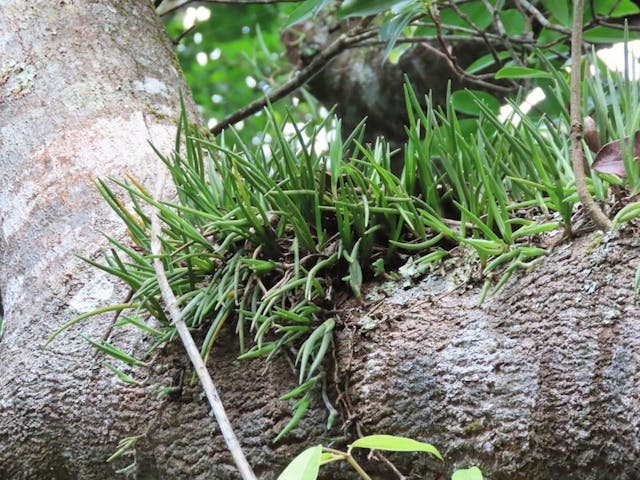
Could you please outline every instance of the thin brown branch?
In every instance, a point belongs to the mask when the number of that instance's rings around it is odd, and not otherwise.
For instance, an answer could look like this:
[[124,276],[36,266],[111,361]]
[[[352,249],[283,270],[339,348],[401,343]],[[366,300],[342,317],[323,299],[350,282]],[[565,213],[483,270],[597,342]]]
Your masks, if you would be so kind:
[[388,468],[392,470],[393,474],[394,473],[398,480],[406,480],[406,478],[397,468],[394,464],[379,451],[375,451],[374,455],[376,459],[386,464]]
[[523,65],[522,61],[516,52],[512,44],[500,17],[497,9],[487,0],[481,0],[487,9],[491,14],[493,19],[492,22],[496,30],[503,41],[503,45],[509,53],[514,62],[518,65]]
[[[441,23],[442,30],[453,32],[459,32],[463,40],[473,40],[474,36],[478,35],[478,31],[473,28],[469,28],[457,25]],[[535,40],[529,37],[521,36],[510,36],[510,41],[515,44],[531,45],[535,44]],[[499,35],[485,31],[484,35],[495,44],[500,44],[504,42]],[[427,27],[431,28],[434,26],[432,22],[417,22],[416,26],[421,27]],[[447,34],[441,34],[444,39],[453,35]],[[476,39],[475,40],[480,41],[480,39]]]
[[456,3],[454,0],[450,0],[449,5],[453,8],[457,15],[469,24],[480,36],[482,40],[489,50],[497,66],[501,68],[502,63],[499,57],[498,53],[494,47],[493,43],[489,40],[488,33],[485,29],[481,29]]
[[296,90],[303,85],[321,71],[328,63],[333,58],[348,48],[360,42],[371,38],[377,35],[377,31],[368,31],[368,32],[357,34],[342,34],[328,46],[313,58],[314,59],[293,78],[277,88],[266,97],[255,101],[236,111],[219,122],[210,129],[210,133],[218,134],[223,130],[263,109],[267,104],[278,101]]
[[181,40],[187,35],[197,28],[197,24],[194,24],[189,28],[185,30],[172,40],[172,44],[174,45],[178,45]]
[[494,91],[505,94],[511,93],[514,89],[486,81],[477,76],[466,73],[455,61],[452,56],[429,44],[425,43],[422,47],[441,57],[448,62],[450,67],[457,75],[460,80],[465,82],[485,89]]
[[573,20],[571,43],[570,115],[571,121],[571,151],[572,163],[578,196],[589,216],[600,230],[607,231],[611,229],[612,223],[596,203],[587,188],[584,164],[584,155],[582,139],[581,86],[581,70],[582,39],[584,0],[574,0]]
[[436,29],[437,35],[437,40],[442,50],[440,50],[427,43],[423,44],[423,47],[442,57],[447,62],[454,73],[456,73],[460,80],[479,87],[502,93],[510,93],[513,89],[488,82],[468,74],[458,63],[455,57],[451,52],[447,44],[444,39],[442,31],[442,25],[436,7],[432,6],[429,10],[429,15]]
[[[201,383],[227,446],[243,480],[258,480],[246,459],[226,413],[220,397],[205,364],[184,320],[176,298],[169,284],[162,259],[162,245],[160,239],[161,226],[158,209],[154,207],[151,218],[151,250],[154,257],[153,263],[162,298],[167,308],[169,317],[172,321],[186,350]],[[154,196],[157,200],[161,199],[166,177],[166,170],[162,169],[157,182]]]
[[159,16],[163,17],[172,14],[181,9],[191,4],[197,3],[200,4],[215,4],[238,5],[251,5],[256,4],[261,5],[265,5],[283,3],[298,3],[304,0],[186,0],[178,5],[176,5],[160,13]]
[[590,22],[589,26],[596,25],[610,28],[614,29],[623,30],[626,28],[630,31],[636,32],[640,31],[640,25],[631,25],[627,23],[626,26],[616,23],[609,22],[605,20],[601,17],[597,17],[591,22]]
[[551,22],[535,7],[528,1],[524,0],[516,0],[517,4],[532,15],[542,26],[548,29],[560,32],[566,35],[571,35],[572,30],[560,25],[555,24]]

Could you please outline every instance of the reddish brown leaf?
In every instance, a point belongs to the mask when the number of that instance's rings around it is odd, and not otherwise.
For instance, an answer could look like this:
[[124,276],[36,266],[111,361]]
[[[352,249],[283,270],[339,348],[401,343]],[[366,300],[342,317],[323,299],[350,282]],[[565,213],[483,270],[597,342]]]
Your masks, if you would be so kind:
[[587,145],[592,152],[595,153],[599,151],[601,147],[599,136],[599,130],[597,125],[594,119],[590,116],[585,116],[583,120],[583,137]]
[[[626,177],[626,173],[622,156],[622,142],[618,140],[606,144],[599,150],[592,165],[593,169],[599,172],[604,173],[614,174],[622,178]],[[634,134],[634,159],[638,160],[640,156],[640,130]],[[625,138],[625,142],[629,143],[629,138]]]

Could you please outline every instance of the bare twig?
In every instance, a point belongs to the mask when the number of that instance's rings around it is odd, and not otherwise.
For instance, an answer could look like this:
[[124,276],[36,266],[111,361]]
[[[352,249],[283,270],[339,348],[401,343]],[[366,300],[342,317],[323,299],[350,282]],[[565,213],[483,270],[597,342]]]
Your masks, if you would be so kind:
[[572,30],[560,25],[555,24],[551,22],[535,7],[528,1],[524,0],[516,0],[517,4],[532,15],[542,26],[548,29],[560,32],[566,35],[571,35]]
[[397,468],[394,464],[379,451],[375,451],[374,457],[380,461],[381,461],[386,464],[388,468],[390,468],[397,478],[399,480],[406,480],[406,478]]
[[[451,32],[457,32],[461,35],[463,40],[470,40],[483,41],[479,38],[471,38],[478,35],[478,30],[474,28],[470,28],[458,25],[441,23],[441,29]],[[520,36],[510,36],[509,39],[512,43],[522,45],[533,45],[536,43],[534,39],[521,34]],[[484,36],[491,40],[496,44],[502,44],[503,42],[502,38],[498,35],[490,32],[484,31]],[[416,22],[415,26],[432,28],[434,25],[430,17],[429,21],[424,21]],[[442,34],[442,38],[446,39],[452,35]],[[453,40],[457,40],[459,38],[453,38]]]
[[489,39],[486,30],[481,28],[474,22],[472,18],[468,15],[457,5],[455,1],[450,0],[449,5],[453,8],[457,15],[469,24],[480,36],[482,40],[486,45],[490,52],[497,66],[501,68],[502,63],[499,57],[498,53],[494,47],[493,43]]
[[442,50],[440,50],[427,43],[423,44],[423,47],[442,57],[446,61],[453,72],[457,75],[460,80],[479,87],[503,93],[509,93],[513,89],[482,80],[474,76],[467,73],[459,64],[444,39],[439,14],[434,6],[429,8],[429,15],[436,29],[437,35],[437,40]]
[[604,231],[608,231],[612,226],[611,222],[595,202],[587,188],[584,164],[584,153],[582,143],[582,133],[581,92],[581,65],[583,16],[584,0],[574,0],[573,21],[571,43],[571,73],[570,96],[571,138],[571,153],[577,193],[586,211],[597,226]]
[[176,37],[172,40],[172,44],[174,45],[178,45],[182,39],[183,38],[197,28],[197,24],[195,24],[190,27],[182,32]]
[[[182,313],[178,306],[178,302],[168,282],[162,259],[162,246],[159,237],[161,227],[158,210],[154,208],[151,217],[152,222],[151,231],[151,250],[154,257],[153,263],[160,290],[170,318],[175,326],[182,342],[195,369],[209,402],[228,448],[243,480],[258,480],[246,459],[227,416],[223,405],[210,375],[195,343],[182,317]],[[155,194],[157,200],[161,199],[166,177],[166,172],[164,168],[158,178]]]
[[218,134],[223,130],[233,124],[248,117],[264,108],[269,103],[277,101],[293,92],[312,78],[324,68],[330,60],[348,48],[360,42],[371,38],[377,35],[377,31],[370,31],[364,33],[352,35],[348,34],[342,34],[327,47],[314,57],[312,61],[293,78],[276,89],[266,97],[255,101],[236,111],[219,122],[210,129],[210,133]]
[[517,65],[523,65],[522,61],[514,49],[512,44],[500,17],[497,9],[487,0],[481,0],[487,9],[491,14],[493,19],[493,23],[498,33],[503,40],[503,44],[506,49],[509,53],[513,60]]

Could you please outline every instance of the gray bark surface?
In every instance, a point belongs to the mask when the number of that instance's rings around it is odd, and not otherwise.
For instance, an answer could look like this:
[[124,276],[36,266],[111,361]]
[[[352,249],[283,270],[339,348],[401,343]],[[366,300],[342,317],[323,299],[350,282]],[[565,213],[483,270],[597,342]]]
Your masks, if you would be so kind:
[[[112,479],[115,471],[131,462],[131,457],[105,464],[123,437],[142,434],[136,450],[136,478],[234,478],[232,463],[198,389],[176,403],[172,399],[156,400],[155,393],[162,387],[171,387],[184,368],[179,351],[153,358],[149,369],[131,372],[142,386],[126,387],[102,366],[105,358],[95,352],[79,333],[99,341],[109,330],[113,316],[89,320],[58,337],[46,351],[41,347],[55,329],[78,315],[98,307],[124,301],[126,290],[74,256],[78,254],[99,260],[100,250],[108,246],[101,232],[124,238],[124,226],[100,197],[92,183],[96,177],[123,179],[127,173],[151,188],[161,164],[147,142],[168,154],[174,144],[179,105],[179,89],[186,91],[165,33],[149,1],[17,1],[0,1],[0,291],[4,313],[4,330],[0,343],[0,479]],[[253,375],[265,366],[236,361],[237,352],[231,342],[214,369],[223,400],[229,404],[229,415],[259,474],[264,470],[271,440],[286,419],[281,410],[289,405],[277,400],[292,379],[288,364],[275,364],[261,376]],[[138,357],[151,343],[136,331],[118,331],[109,339]],[[296,452],[304,442],[294,435],[292,442]],[[183,377],[190,379],[189,368]]]
[[350,413],[357,419],[364,434],[394,432],[435,444],[447,457],[444,465],[424,455],[393,455],[393,462],[411,478],[424,478],[425,472],[432,472],[434,478],[449,478],[453,466],[479,465],[492,480],[547,479],[640,479],[640,307],[633,289],[634,277],[638,265],[640,240],[629,233],[601,244],[597,234],[560,247],[531,271],[523,272],[496,296],[477,307],[479,290],[462,291],[448,278],[430,277],[408,290],[401,290],[365,309],[357,309],[345,323],[346,327],[339,340],[340,371],[353,407]]

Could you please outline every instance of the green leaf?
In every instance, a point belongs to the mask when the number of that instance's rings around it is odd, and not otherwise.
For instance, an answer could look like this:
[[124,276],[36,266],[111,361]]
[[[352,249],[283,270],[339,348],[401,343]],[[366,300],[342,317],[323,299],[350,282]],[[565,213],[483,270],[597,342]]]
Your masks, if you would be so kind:
[[506,31],[507,35],[512,36],[518,36],[523,35],[526,31],[526,19],[520,11],[516,9],[507,9],[499,12],[499,16],[503,24]]
[[277,480],[314,480],[317,478],[319,470],[322,451],[322,445],[316,445],[305,450],[294,459],[277,478]]
[[624,223],[632,220],[640,215],[640,202],[634,202],[627,205],[620,210],[616,215],[613,220],[614,227],[618,227]]
[[[468,3],[458,2],[460,3],[457,7],[466,17],[472,20],[475,26],[481,29],[484,29],[490,26],[493,20],[491,13],[481,1],[476,0]],[[447,8],[443,8],[440,15],[442,23],[452,25],[468,28],[474,28],[467,21],[460,17],[455,9]]]
[[118,360],[120,360],[132,366],[137,366],[144,367],[147,365],[145,363],[128,354],[119,348],[103,340],[99,341],[96,341],[84,335],[82,335],[89,343],[97,349],[105,353]]
[[596,3],[596,11],[598,15],[607,16],[611,18],[621,17],[636,14],[640,12],[640,7],[630,0],[599,0]]
[[459,469],[454,472],[452,476],[452,480],[483,480],[482,473],[478,467],[472,467],[468,469]]
[[499,112],[500,108],[500,102],[492,95],[486,92],[475,90],[468,90],[455,91],[451,96],[451,101],[454,108],[458,111],[469,115],[478,116],[481,110],[477,102],[483,102],[495,113]]
[[292,429],[296,427],[308,409],[311,402],[311,397],[308,392],[304,397],[299,400],[294,406],[295,410],[292,418],[279,433],[274,440],[274,444],[287,435]]
[[527,67],[513,66],[507,66],[500,69],[495,75],[495,79],[512,78],[552,78],[551,74],[545,71],[537,69]]
[[374,15],[390,9],[398,4],[405,4],[407,0],[345,0],[338,11],[338,17],[341,18],[358,17]]
[[[476,60],[464,70],[468,73],[473,74],[478,73],[491,66],[496,63],[495,57],[491,54],[486,54]],[[504,60],[510,56],[509,52],[504,51],[497,54],[498,60]]]
[[[613,28],[611,27],[597,26],[584,32],[583,37],[585,41],[593,43],[614,43],[624,41],[625,37],[624,29]],[[634,32],[629,31],[629,39],[637,39],[638,35]]]
[[362,270],[359,261],[359,249],[362,239],[359,239],[354,246],[352,250],[350,255],[345,255],[349,263],[349,273],[348,277],[349,283],[356,297],[361,297],[361,288],[363,280]]
[[121,456],[128,451],[133,448],[134,448],[137,441],[139,437],[137,436],[133,436],[131,437],[127,437],[121,440],[118,445],[118,449],[105,461],[110,462]]
[[571,27],[572,22],[572,18],[570,6],[568,0],[541,0],[541,2],[544,6],[558,22],[562,25],[566,27]]
[[424,452],[431,453],[442,461],[442,457],[439,452],[433,445],[407,438],[388,435],[372,435],[363,437],[357,440],[350,445],[351,448],[364,448],[389,451],[410,452]]
[[124,372],[111,364],[105,361],[105,366],[110,370],[123,382],[130,385],[140,385],[137,381],[129,375]]
[[329,0],[306,0],[297,7],[289,16],[284,29],[286,29],[297,23],[301,22],[315,15],[329,3]]
[[390,19],[383,22],[379,29],[379,35],[380,39],[387,42],[384,53],[384,59],[387,59],[396,42],[403,30],[408,24],[416,13],[418,12],[418,8],[414,7],[406,10],[394,16]]

